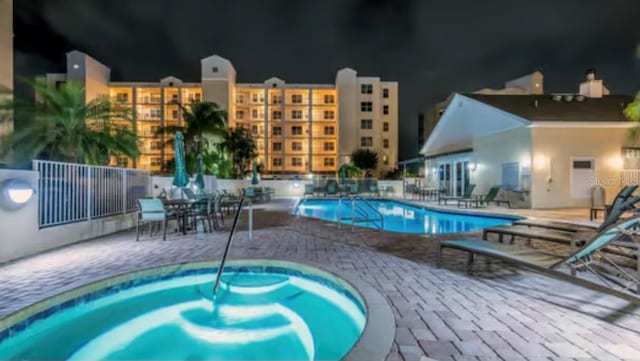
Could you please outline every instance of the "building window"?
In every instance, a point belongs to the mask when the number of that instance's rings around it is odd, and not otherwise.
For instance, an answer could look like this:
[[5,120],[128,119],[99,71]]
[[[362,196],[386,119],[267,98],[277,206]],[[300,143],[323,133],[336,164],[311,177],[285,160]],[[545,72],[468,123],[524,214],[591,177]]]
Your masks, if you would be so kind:
[[243,120],[245,114],[243,110],[239,110],[237,111],[236,112],[236,119],[241,120]]
[[302,166],[302,158],[298,157],[293,157],[291,160],[291,165],[295,167],[299,167]]
[[236,103],[239,104],[244,104],[245,102],[245,98],[243,94],[238,94],[240,95],[236,95]]
[[116,158],[116,166],[119,167],[126,168],[128,165],[128,159],[129,158],[120,156]]
[[383,98],[389,98],[389,89],[387,88],[383,88]]
[[331,167],[335,166],[335,159],[333,158],[324,158],[324,166],[327,167]]
[[335,133],[335,127],[331,126],[325,126],[324,129],[324,135],[334,135]]
[[257,125],[253,125],[252,124],[251,129],[252,134],[258,134],[258,127]]
[[371,84],[361,84],[361,94],[372,94],[373,92],[373,85]]
[[291,127],[292,135],[302,135],[302,127],[300,126],[293,126]]
[[325,142],[324,145],[324,151],[334,151],[335,149],[335,144],[332,142]]
[[384,155],[382,159],[383,160],[383,164],[385,165],[389,165],[389,159],[387,155]]
[[282,118],[282,112],[280,111],[273,111],[272,114],[272,119],[275,120],[281,120]]
[[387,139],[383,139],[383,148],[387,149],[388,147],[389,149],[389,140]]
[[361,119],[361,129],[372,129],[372,119]]
[[282,143],[280,142],[275,142],[273,143],[272,144],[272,150],[275,151],[282,151]]
[[161,158],[159,157],[152,157],[150,160],[150,165],[153,166],[161,166],[162,164]]
[[324,95],[324,103],[327,104],[334,104],[335,102],[335,96],[333,95]]
[[372,147],[373,145],[373,141],[372,137],[361,137],[361,147]]
[[194,102],[200,102],[201,100],[201,95],[200,93],[196,93],[195,95]]
[[152,141],[154,142],[150,142],[150,150],[160,150],[164,147],[163,146],[162,142],[158,141]]
[[383,130],[384,132],[388,132],[389,130],[389,122],[383,122]]
[[372,102],[361,102],[361,111],[364,112],[371,112],[373,108]]
[[172,94],[170,103],[178,103],[178,94]]
[[282,135],[282,128],[278,126],[272,128],[272,135]]
[[324,119],[327,120],[331,120],[335,118],[335,112],[331,110],[325,110],[324,113]]
[[274,94],[273,96],[272,94],[272,104],[281,104],[282,102],[282,97],[283,96]]
[[122,103],[128,103],[128,93],[117,93],[116,96],[116,101]]
[[282,165],[282,159],[280,158],[273,158],[272,161],[272,166],[277,167],[281,167]]
[[217,73],[219,70],[217,66],[213,66],[215,67],[212,67],[212,71],[213,73]]
[[172,110],[171,116],[172,115],[171,119],[173,120],[177,120],[178,118],[178,110]]
[[384,115],[388,115],[389,113],[389,106],[387,105],[383,105],[383,113]]
[[292,119],[302,119],[302,111],[300,110],[293,110],[292,113]]
[[292,142],[291,145],[291,150],[294,151],[302,151],[302,143],[300,142]]
[[301,104],[302,102],[302,95],[300,94],[293,94],[291,98],[292,99],[292,103],[297,104]]
[[257,93],[253,93],[252,96],[252,102],[255,103],[260,103],[264,102],[264,99],[263,94]]

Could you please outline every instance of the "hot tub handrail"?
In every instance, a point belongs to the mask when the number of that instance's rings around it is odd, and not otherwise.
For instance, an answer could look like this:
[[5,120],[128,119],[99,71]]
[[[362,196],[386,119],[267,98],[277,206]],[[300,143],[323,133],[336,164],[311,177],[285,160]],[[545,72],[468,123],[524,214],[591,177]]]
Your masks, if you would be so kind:
[[[232,240],[236,230],[239,217],[245,203],[247,200],[251,207],[251,200],[244,197],[240,201],[234,217],[233,222],[226,245],[224,253],[219,266],[213,288],[213,301],[215,302],[217,291],[219,284],[223,271],[224,266],[231,246]],[[251,220],[249,226],[251,232],[252,227]]]

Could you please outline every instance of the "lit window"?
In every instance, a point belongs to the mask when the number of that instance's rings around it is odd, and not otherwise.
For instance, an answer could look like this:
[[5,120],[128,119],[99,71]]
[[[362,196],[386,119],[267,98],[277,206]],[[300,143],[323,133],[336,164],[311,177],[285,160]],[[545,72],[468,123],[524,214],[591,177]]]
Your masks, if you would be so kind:
[[371,112],[373,108],[372,102],[361,102],[361,111],[364,112]]
[[152,157],[150,160],[150,165],[153,166],[161,166],[162,164],[161,158],[159,157]]
[[252,134],[257,134],[258,132],[258,127],[257,125],[253,125],[252,124],[251,129]]
[[384,132],[388,132],[389,130],[389,122],[383,122],[383,130]]
[[292,142],[291,145],[291,150],[294,151],[302,151],[302,143],[300,142]]
[[324,95],[324,103],[327,104],[334,104],[335,102],[335,96],[333,95]]
[[116,158],[116,166],[119,167],[126,168],[128,165],[128,159],[129,158],[120,156]]
[[324,129],[324,135],[334,135],[335,133],[335,127],[331,126],[325,126]]
[[298,157],[293,157],[291,160],[291,165],[295,167],[299,167],[302,166],[302,158]]
[[372,94],[373,92],[373,88],[372,84],[361,84],[361,94]]
[[282,103],[282,99],[281,95],[278,95],[274,94],[273,96],[272,94],[272,104],[280,104]]
[[324,119],[326,120],[330,120],[335,118],[335,112],[331,110],[325,110],[324,113]]
[[282,159],[280,158],[273,158],[272,160],[272,164],[274,167],[278,167],[282,166]]
[[335,166],[335,159],[333,158],[324,158],[324,166],[327,167],[331,167]]
[[325,142],[324,145],[324,151],[334,151],[335,149],[335,144],[332,142]]
[[245,100],[244,95],[240,94],[236,96],[236,103],[239,104],[244,104],[245,102]]
[[241,120],[243,120],[245,114],[243,110],[239,110],[237,111],[236,112],[236,119]]
[[372,147],[373,145],[373,141],[372,137],[361,137],[361,147]]
[[372,129],[372,119],[361,119],[361,129]]
[[302,111],[300,110],[293,110],[292,113],[292,119],[302,119]]
[[291,98],[292,99],[292,103],[297,104],[303,103],[302,102],[302,95],[300,94],[293,94]]

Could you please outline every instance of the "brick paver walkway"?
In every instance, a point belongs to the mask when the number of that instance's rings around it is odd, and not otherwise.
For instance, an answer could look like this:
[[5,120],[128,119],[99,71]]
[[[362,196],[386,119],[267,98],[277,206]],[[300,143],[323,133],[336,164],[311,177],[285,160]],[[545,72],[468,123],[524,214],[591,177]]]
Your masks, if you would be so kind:
[[[366,230],[355,232],[337,232],[334,227],[319,221],[292,218],[283,211],[265,209],[256,211],[256,229],[253,242],[249,242],[246,231],[238,232],[230,258],[257,257],[291,260],[331,266],[353,274],[369,282],[384,295],[392,307],[396,321],[395,342],[386,360],[420,360],[423,355],[444,361],[491,360],[517,361],[562,360],[640,360],[640,313],[635,307],[619,299],[494,262],[484,262],[481,257],[472,270],[467,273],[463,253],[447,250],[443,268],[439,269],[433,264],[434,243],[431,237],[399,235]],[[147,267],[181,262],[220,259],[227,233],[189,235],[185,237],[173,234],[166,242],[145,236],[136,244],[134,233],[127,232],[70,246],[0,266],[0,317],[41,299],[98,279]]]

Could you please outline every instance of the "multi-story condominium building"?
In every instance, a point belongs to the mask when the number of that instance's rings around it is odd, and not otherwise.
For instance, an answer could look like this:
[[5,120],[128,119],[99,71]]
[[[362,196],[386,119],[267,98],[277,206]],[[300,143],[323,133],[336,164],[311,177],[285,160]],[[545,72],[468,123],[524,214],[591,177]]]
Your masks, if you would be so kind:
[[[13,4],[13,0],[0,0],[0,89],[5,88],[9,90],[13,90],[13,12],[12,8]],[[0,124],[0,137],[11,131],[12,127],[12,122],[4,122]],[[5,97],[3,93],[0,97]],[[0,98],[1,100],[5,98]]]
[[109,69],[85,54],[74,50],[67,55],[67,74],[48,74],[49,81],[75,80],[86,85],[87,101],[101,94],[108,94],[117,101],[130,105],[135,111],[135,129],[142,141],[142,156],[134,162],[126,159],[113,160],[119,165],[127,165],[159,172],[166,161],[173,158],[173,151],[156,132],[161,126],[182,124],[182,116],[178,103],[185,105],[199,101],[213,101],[228,112],[228,122],[231,127],[242,126],[250,129],[258,145],[258,162],[268,174],[334,174],[340,164],[348,162],[351,153],[358,148],[367,148],[379,154],[379,172],[393,169],[397,163],[398,131],[398,86],[396,82],[385,82],[373,77],[358,77],[356,71],[347,68],[338,72],[335,84],[291,84],[274,77],[260,83],[236,83],[236,70],[228,60],[215,55],[201,60],[202,71],[200,83],[187,83],[174,77],[167,77],[157,83],[123,82],[110,82]]

